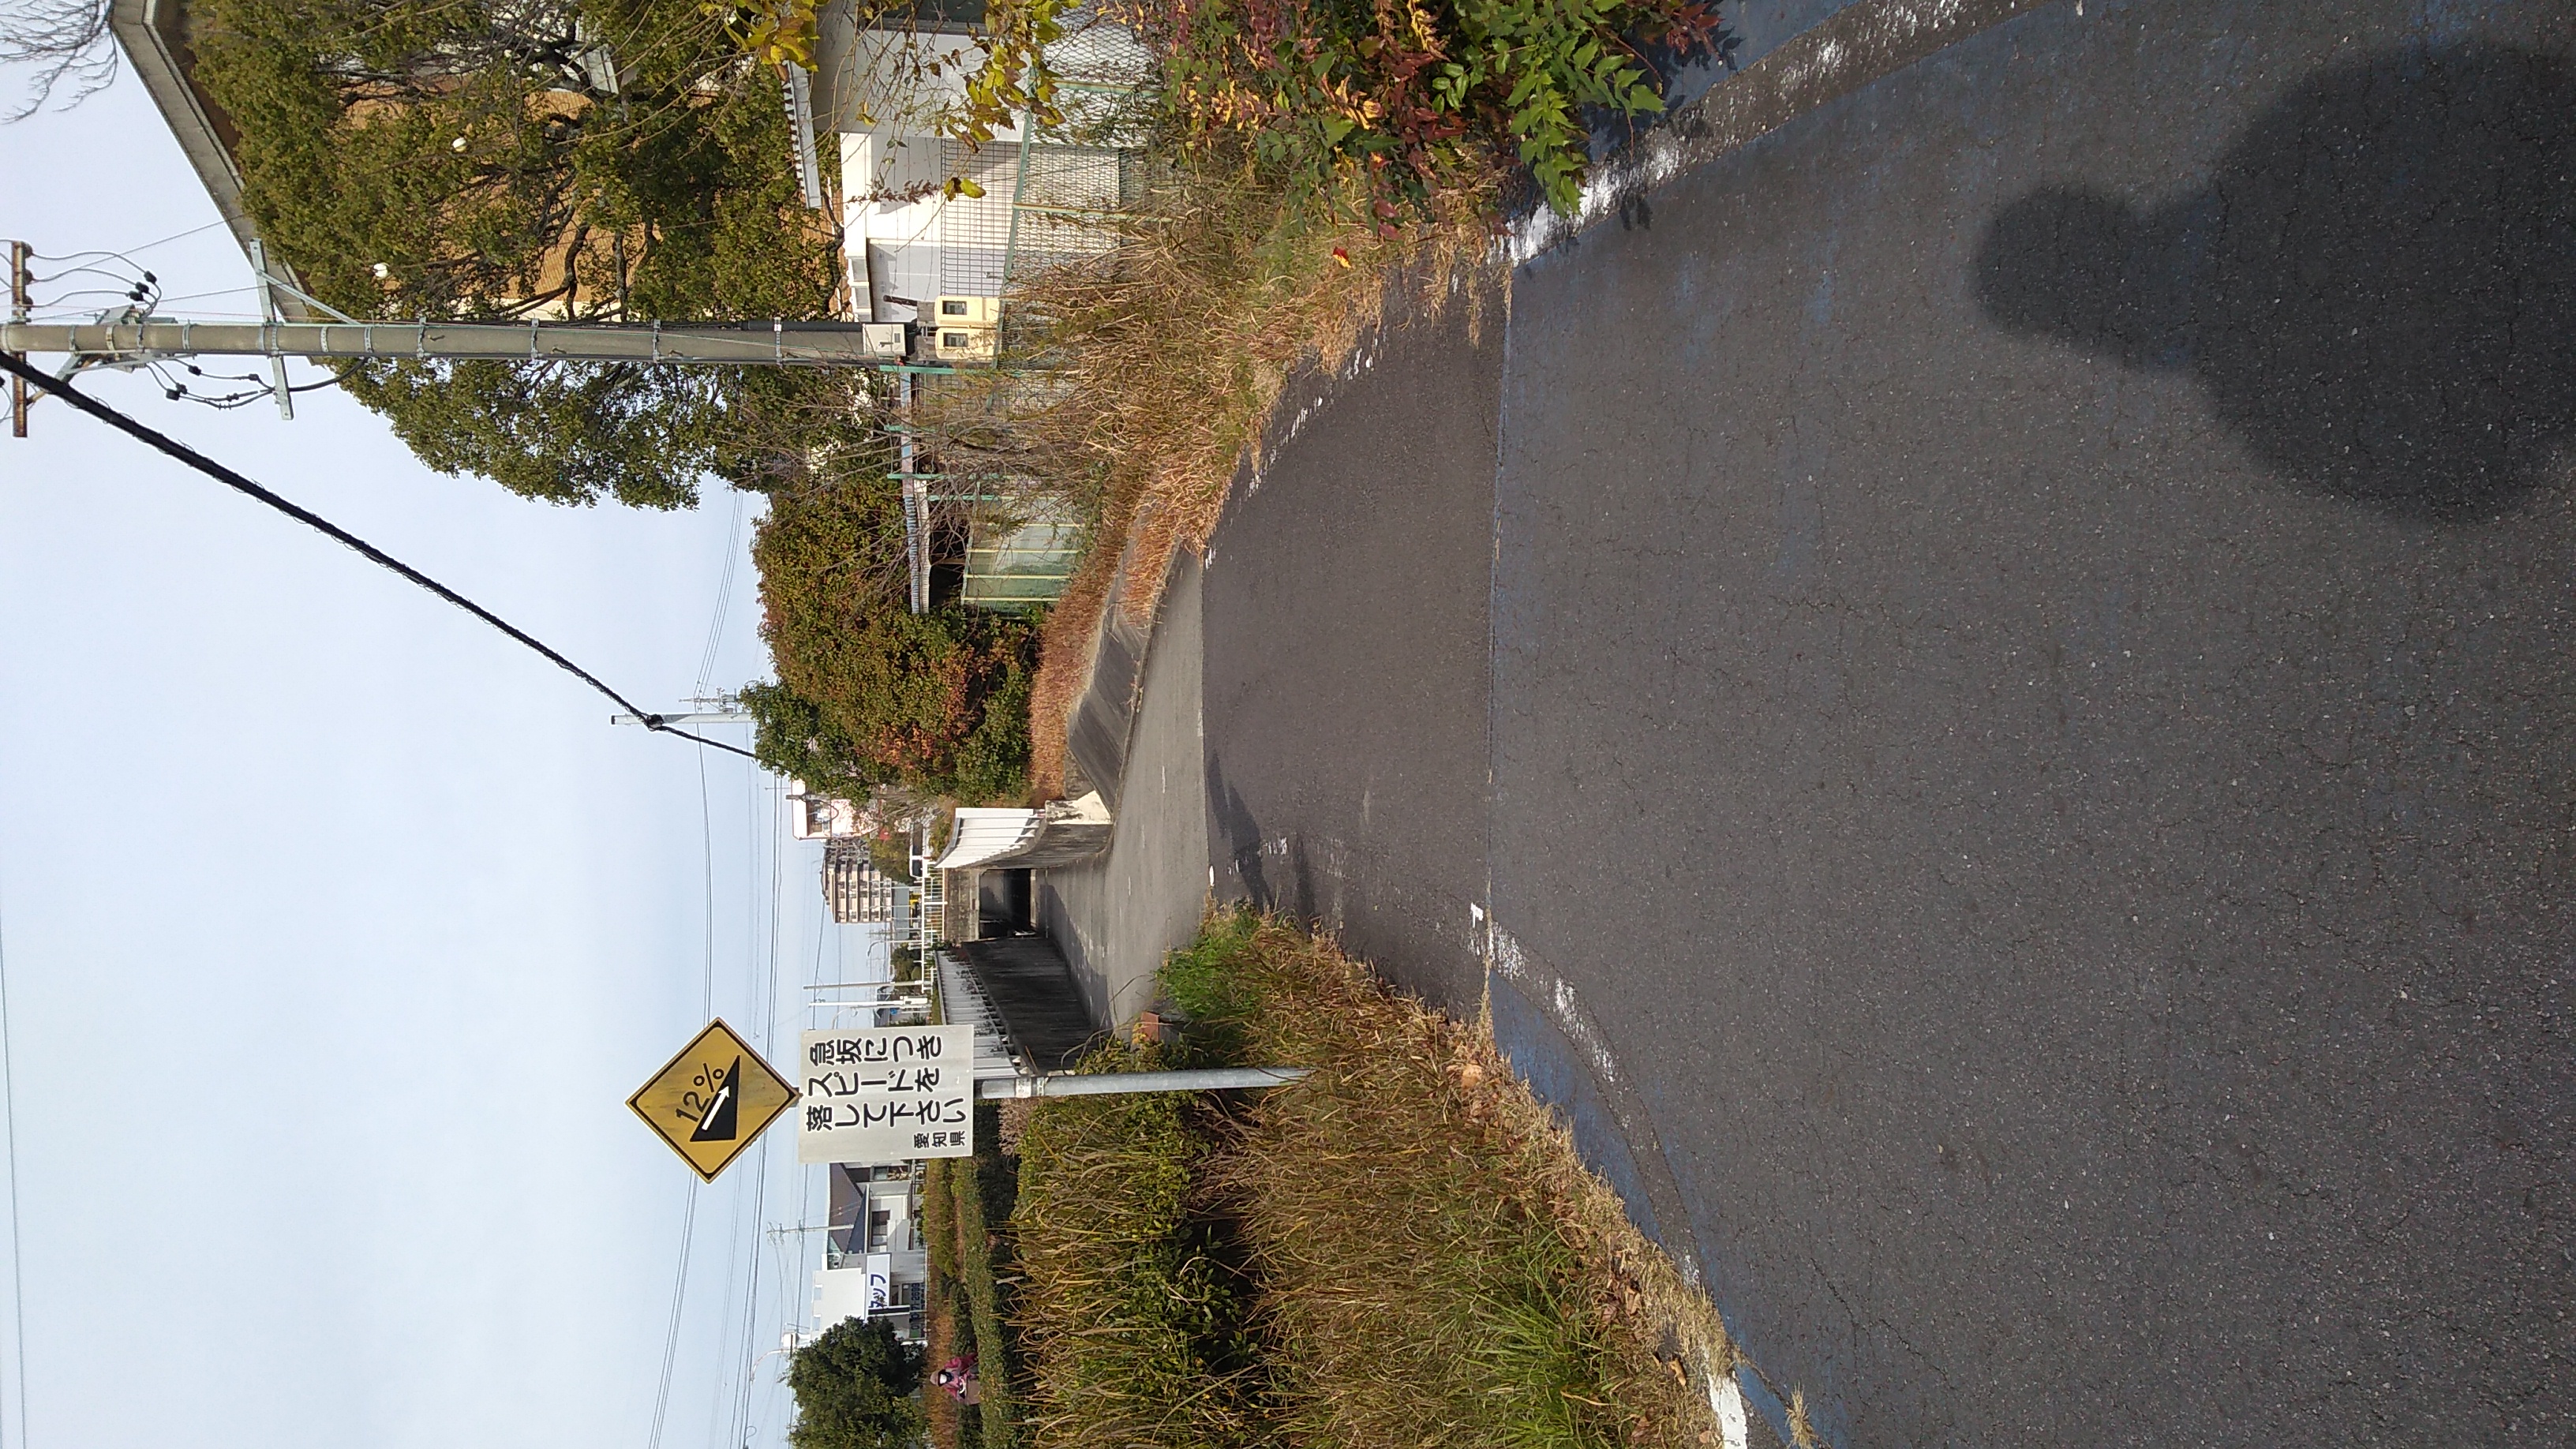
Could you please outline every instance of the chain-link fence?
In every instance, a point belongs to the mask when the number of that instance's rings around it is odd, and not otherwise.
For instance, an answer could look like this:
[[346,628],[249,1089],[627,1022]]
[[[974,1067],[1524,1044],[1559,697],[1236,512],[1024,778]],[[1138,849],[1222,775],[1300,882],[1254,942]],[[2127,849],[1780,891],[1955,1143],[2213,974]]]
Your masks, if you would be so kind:
[[1028,329],[1009,306],[1032,279],[1054,268],[1104,257],[1119,245],[1142,191],[1144,137],[1158,71],[1151,53],[1129,29],[1088,7],[1065,18],[1063,37],[1048,46],[1047,61],[1057,78],[1055,121],[1024,114],[1018,135],[975,148],[943,141],[942,169],[974,184],[939,209],[939,291],[944,298],[991,298],[994,352],[1004,373],[920,378],[914,435],[928,471],[905,473],[908,511],[914,521],[916,603],[929,601],[941,539],[963,540],[961,602],[1011,613],[1040,609],[1061,594],[1083,540],[1079,510],[1013,462],[1026,443],[1014,436],[1013,415],[1043,401],[1053,389],[1042,358],[1030,355]]

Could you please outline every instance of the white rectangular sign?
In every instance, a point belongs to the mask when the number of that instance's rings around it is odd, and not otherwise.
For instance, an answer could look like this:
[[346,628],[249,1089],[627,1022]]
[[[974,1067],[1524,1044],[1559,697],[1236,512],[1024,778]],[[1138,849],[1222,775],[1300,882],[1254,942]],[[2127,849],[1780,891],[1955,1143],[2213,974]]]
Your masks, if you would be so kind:
[[798,1142],[799,1163],[891,1163],[923,1158],[971,1156],[974,1085],[973,1028],[966,1026],[807,1031],[802,1038]]
[[885,1313],[891,1305],[891,1273],[892,1255],[888,1253],[869,1253],[865,1258],[867,1316],[872,1317]]

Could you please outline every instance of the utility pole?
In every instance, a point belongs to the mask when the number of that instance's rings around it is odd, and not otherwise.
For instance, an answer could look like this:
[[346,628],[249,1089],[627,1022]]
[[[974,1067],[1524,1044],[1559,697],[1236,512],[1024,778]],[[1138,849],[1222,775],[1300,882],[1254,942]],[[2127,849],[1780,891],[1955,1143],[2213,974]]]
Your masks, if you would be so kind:
[[[754,722],[754,717],[747,712],[735,711],[662,713],[651,718],[666,724],[734,724]],[[647,717],[635,714],[619,713],[611,716],[611,723],[632,725],[649,723]]]
[[664,365],[875,367],[906,374],[955,372],[954,367],[905,364],[903,325],[778,319],[742,323],[642,324],[440,321],[215,322],[132,316],[86,323],[36,324],[15,315],[0,330],[0,351],[69,355],[76,367],[133,365],[178,357],[251,356],[271,358],[550,361],[617,361]]
[[1288,1085],[1306,1078],[1313,1069],[1302,1067],[1266,1066],[1131,1073],[1066,1073],[976,1072],[976,1097],[986,1101],[1068,1096],[1259,1089]]
[[[13,240],[10,244],[11,279],[11,324],[16,325],[27,322],[31,307],[31,245],[26,242]],[[33,399],[26,379],[12,375],[11,383],[12,437],[23,439],[28,436],[28,412]]]

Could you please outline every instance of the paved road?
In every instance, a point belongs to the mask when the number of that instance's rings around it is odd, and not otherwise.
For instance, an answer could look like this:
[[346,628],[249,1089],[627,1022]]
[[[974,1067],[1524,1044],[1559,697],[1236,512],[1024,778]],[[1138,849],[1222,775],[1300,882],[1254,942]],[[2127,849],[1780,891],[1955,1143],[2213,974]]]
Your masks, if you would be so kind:
[[1291,400],[1309,415],[1229,512],[1203,592],[1210,842],[1223,887],[1323,917],[1416,990],[1471,1011],[1490,987],[1503,1035],[1652,1229],[1698,1269],[1770,1384],[1798,1389],[1838,1445],[2576,1443],[2576,552],[2576,12],[2562,4],[2085,3],[2035,9],[1795,120],[1514,275],[1507,322],[1469,339],[1460,309],[1397,333],[1370,366]]
[[1117,825],[1110,848],[1100,859],[1036,871],[1037,910],[1043,929],[1062,947],[1094,1023],[1111,1030],[1124,1028],[1153,1003],[1154,980],[1166,953],[1195,939],[1212,882],[1205,824],[1208,811],[1200,719],[1202,642],[1199,567],[1186,556],[1177,563],[1166,585],[1145,658],[1118,794]]

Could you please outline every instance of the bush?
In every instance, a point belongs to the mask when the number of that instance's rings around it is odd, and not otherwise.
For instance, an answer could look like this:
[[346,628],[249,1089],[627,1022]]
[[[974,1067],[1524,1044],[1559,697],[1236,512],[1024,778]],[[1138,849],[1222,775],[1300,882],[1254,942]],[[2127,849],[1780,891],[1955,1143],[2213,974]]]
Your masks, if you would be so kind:
[[891,484],[862,478],[826,482],[804,491],[777,493],[753,547],[764,608],[763,631],[778,670],[778,683],[749,685],[741,698],[758,723],[758,751],[764,763],[816,786],[859,794],[880,783],[897,783],[978,802],[1024,794],[1029,751],[1027,713],[1032,629],[1025,621],[953,607],[913,615],[901,591],[903,538],[899,496]]
[[1279,1361],[1277,1422],[1289,1444],[1469,1442],[1609,1449],[1647,1421],[1651,1391],[1667,1389],[1633,1350],[1622,1365],[1618,1330],[1597,1296],[1595,1239],[1574,1211],[1573,1166],[1557,1140],[1497,1113],[1455,1068],[1482,1055],[1458,1026],[1390,993],[1336,950],[1277,921],[1241,916],[1215,923],[1166,978],[1167,992],[1197,1010],[1193,1031],[1221,1030],[1229,1047],[1259,1061],[1314,1063],[1314,1074],[1294,1088],[1264,1095],[1210,1176],[1236,1214],[1263,1287],[1264,1331],[1297,1350]]
[[1337,951],[1276,920],[1221,916],[1165,969],[1165,999],[1191,1016],[1181,1049],[1106,1049],[1088,1068],[1125,1071],[1223,1059],[1313,1066],[1297,1085],[1224,1104],[1177,1095],[1072,1098],[1038,1103],[1024,1135],[1016,1246],[1027,1276],[1020,1319],[1030,1349],[1032,1422],[1039,1445],[1482,1445],[1598,1449],[1634,1442],[1691,1442],[1695,1400],[1657,1361],[1665,1330],[1634,1317],[1647,1249],[1538,1104],[1512,1079],[1488,1040],[1386,989]]
[[913,1449],[925,1427],[922,1408],[916,1397],[924,1370],[919,1351],[896,1340],[890,1319],[848,1320],[836,1325],[792,1356],[788,1375],[798,1414],[787,1436],[794,1449]]
[[1588,156],[1587,107],[1630,118],[1662,109],[1658,80],[1644,53],[1649,45],[1683,53],[1719,45],[1716,7],[1701,0],[1331,0],[1300,5],[1276,0],[1140,0],[1146,32],[1166,50],[1175,107],[1187,131],[1201,138],[1229,136],[1248,143],[1257,164],[1274,171],[1319,177],[1355,171],[1367,178],[1376,213],[1390,235],[1404,204],[1426,201],[1444,160],[1463,139],[1478,135],[1516,153],[1557,209],[1573,209]]
[[[1044,1104],[1032,1114],[1021,1142],[1018,1202],[1012,1220],[1023,1277],[1017,1319],[1032,1372],[1027,1418],[1032,1442],[1040,1446],[1096,1444],[1215,1449],[1258,1441],[1246,1286],[1197,1200],[1196,1179],[1212,1149],[1180,1095],[1080,1097]],[[1094,1070],[1153,1065],[1153,1055],[1112,1046],[1085,1065]]]

